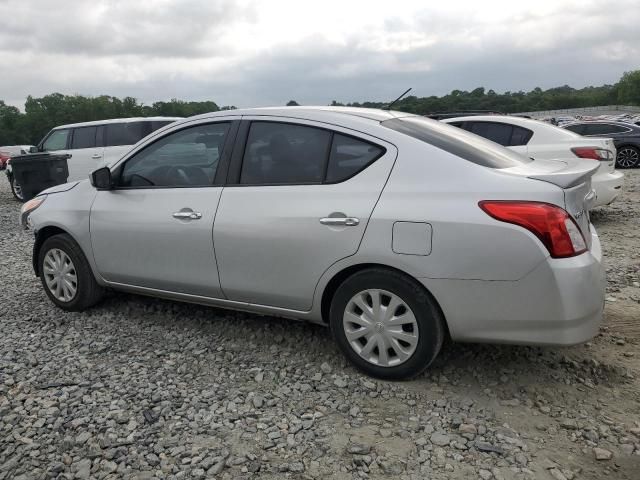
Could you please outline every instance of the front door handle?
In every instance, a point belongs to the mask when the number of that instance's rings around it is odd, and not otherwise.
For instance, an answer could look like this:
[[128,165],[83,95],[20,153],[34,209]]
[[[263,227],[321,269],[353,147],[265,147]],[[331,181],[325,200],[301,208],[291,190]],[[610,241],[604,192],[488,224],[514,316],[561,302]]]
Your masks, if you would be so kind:
[[172,216],[177,219],[186,220],[197,220],[202,218],[202,213],[198,212],[188,211],[181,211],[177,212],[175,212]]
[[90,158],[95,159],[99,159],[103,156],[100,154],[95,154]]
[[326,217],[320,219],[320,223],[324,225],[335,226],[357,226],[359,223],[359,219],[354,217]]

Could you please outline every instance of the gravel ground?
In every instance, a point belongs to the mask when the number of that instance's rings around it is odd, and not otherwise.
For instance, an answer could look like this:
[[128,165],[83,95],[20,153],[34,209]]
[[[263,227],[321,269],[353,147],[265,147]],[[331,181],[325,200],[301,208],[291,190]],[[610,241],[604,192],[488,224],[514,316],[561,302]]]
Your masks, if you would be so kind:
[[54,478],[65,479],[291,478],[510,479],[638,479],[640,470],[640,249],[640,171],[626,172],[625,194],[615,205],[593,212],[592,219],[603,240],[609,281],[605,322],[600,335],[588,344],[569,348],[544,348],[449,344],[429,371],[415,380],[397,383],[369,379],[348,366],[324,328],[290,321],[121,294],[84,313],[65,313],[53,307],[31,270],[32,236],[17,228],[18,205],[11,197],[6,180],[0,180],[0,269],[3,287],[0,309],[0,479]]

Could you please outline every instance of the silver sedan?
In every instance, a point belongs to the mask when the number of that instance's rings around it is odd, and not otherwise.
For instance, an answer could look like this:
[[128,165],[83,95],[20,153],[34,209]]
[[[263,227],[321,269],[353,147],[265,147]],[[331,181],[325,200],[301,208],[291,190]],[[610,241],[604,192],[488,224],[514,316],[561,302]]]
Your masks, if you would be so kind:
[[600,243],[587,213],[594,196],[590,179],[598,165],[528,160],[470,133],[421,117],[392,111],[325,107],[289,107],[218,112],[189,118],[156,131],[136,145],[115,165],[95,171],[89,180],[52,187],[23,206],[22,223],[35,232],[33,266],[50,300],[65,310],[81,311],[96,304],[108,289],[311,321],[330,326],[337,342],[351,362],[370,375],[386,378],[405,378],[418,374],[435,359],[446,336],[455,341],[566,345],[586,341],[597,333],[603,312],[604,280]]

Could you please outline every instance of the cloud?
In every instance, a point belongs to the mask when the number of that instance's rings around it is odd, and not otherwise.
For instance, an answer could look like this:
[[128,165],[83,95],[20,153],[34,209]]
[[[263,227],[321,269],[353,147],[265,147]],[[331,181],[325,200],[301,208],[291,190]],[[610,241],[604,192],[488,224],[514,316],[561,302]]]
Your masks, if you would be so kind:
[[0,83],[0,98],[21,107],[27,94],[39,96],[56,91],[70,94],[134,96],[148,102],[173,98],[212,99],[218,103],[242,106],[282,104],[293,98],[303,104],[325,104],[332,101],[388,100],[412,85],[414,95],[425,96],[481,86],[499,91],[569,84],[576,87],[615,82],[625,70],[637,68],[640,55],[640,13],[635,0],[618,0],[615,9],[604,8],[600,2],[539,0],[535,2],[484,1],[481,9],[476,2],[453,0],[435,7],[416,0],[398,4],[328,0],[316,3],[275,0],[269,2],[220,0],[91,1],[72,0],[63,2],[0,0],[0,15],[8,20],[0,33],[0,52],[4,65]]

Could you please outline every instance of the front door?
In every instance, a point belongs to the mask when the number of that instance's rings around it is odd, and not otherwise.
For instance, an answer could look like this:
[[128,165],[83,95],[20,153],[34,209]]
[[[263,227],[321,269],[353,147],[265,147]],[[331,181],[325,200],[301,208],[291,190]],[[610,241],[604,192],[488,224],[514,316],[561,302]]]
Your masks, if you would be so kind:
[[219,179],[219,166],[224,163],[224,148],[232,122],[219,121],[215,123],[203,123],[171,131],[136,152],[113,171],[116,183],[115,190],[99,191],[91,209],[90,228],[95,261],[99,272],[108,282],[216,298],[222,297],[213,246],[212,229],[222,189]]
[[240,142],[246,138],[246,148],[236,148],[230,169],[233,184],[226,186],[222,194],[214,228],[214,241],[222,288],[228,299],[232,300],[304,311],[310,309],[316,285],[323,273],[336,261],[354,254],[358,249],[369,218],[397,157],[395,147],[362,134],[354,134],[342,129],[331,130],[312,122],[283,123],[267,117],[244,121],[239,134]]

